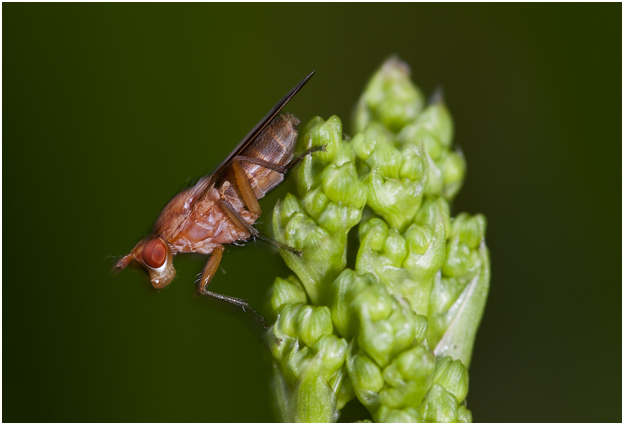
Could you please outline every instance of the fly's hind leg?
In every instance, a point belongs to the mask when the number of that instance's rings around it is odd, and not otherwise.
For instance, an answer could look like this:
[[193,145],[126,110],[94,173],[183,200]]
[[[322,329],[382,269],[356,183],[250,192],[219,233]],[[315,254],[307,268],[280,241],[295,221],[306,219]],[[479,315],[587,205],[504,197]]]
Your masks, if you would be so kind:
[[223,255],[224,247],[220,244],[213,252],[203,271],[199,288],[199,293],[206,296],[230,303],[241,308],[245,311],[251,313],[265,328],[269,327],[263,316],[262,316],[245,301],[240,299],[208,291],[207,288],[212,278],[217,271]]
[[291,160],[286,166],[286,170],[285,171],[287,172],[308,155],[315,152],[320,151],[326,152],[326,145],[322,145],[320,146],[313,147],[309,149],[308,149]]
[[239,155],[233,159],[234,163],[246,162],[253,163],[280,173],[285,174],[306,156],[312,153],[319,151],[325,151],[325,145],[321,145],[323,146],[318,146],[308,149],[294,158],[286,165],[281,165],[269,162],[258,158],[250,157]]
[[246,229],[251,235],[251,236],[262,240],[280,249],[284,249],[293,253],[299,256],[302,256],[302,252],[291,247],[280,243],[262,234],[250,224],[246,222],[244,218],[238,213],[230,203],[222,199],[220,199],[219,204],[232,223],[240,229]]

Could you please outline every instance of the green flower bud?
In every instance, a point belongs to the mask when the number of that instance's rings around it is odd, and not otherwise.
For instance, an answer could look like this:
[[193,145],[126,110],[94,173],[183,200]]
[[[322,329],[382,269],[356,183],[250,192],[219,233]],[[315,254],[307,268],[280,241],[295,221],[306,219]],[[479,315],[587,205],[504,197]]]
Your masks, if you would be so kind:
[[312,217],[318,220],[318,219],[325,209],[330,201],[329,199],[320,186],[316,188],[309,191],[304,197],[301,202],[302,205],[306,212]]
[[413,344],[420,344],[424,342],[427,346],[426,339],[428,327],[428,320],[426,316],[418,314],[416,314],[412,323],[414,328],[414,339]]
[[402,388],[399,389],[388,386],[383,389],[379,395],[379,401],[382,406],[387,407],[394,409],[400,409],[405,406],[410,406],[408,405],[413,404],[409,402],[414,398],[409,390],[415,388],[410,381],[407,385],[402,385]]
[[357,209],[362,209],[366,202],[366,194],[364,185],[358,179],[357,172],[352,162],[348,162],[338,166],[332,164],[325,168],[322,174],[322,183],[323,191],[332,202],[353,207]]
[[478,265],[478,254],[472,250],[465,244],[460,242],[458,238],[453,238],[447,246],[446,260],[442,270],[445,276],[454,277],[459,277],[467,273],[471,269]]
[[442,169],[443,181],[443,190],[442,195],[449,200],[454,198],[459,191],[463,183],[466,172],[466,164],[462,153],[460,151],[456,152],[452,152],[444,153],[440,161],[440,168]]
[[[348,230],[342,230],[333,234],[329,231],[319,226],[316,221],[303,212],[298,212],[294,214],[286,221],[282,219],[285,215],[278,203],[275,208],[273,218],[273,231],[277,240],[303,251],[303,258],[285,250],[280,250],[280,254],[286,263],[298,276],[311,300],[315,303],[319,302],[322,290],[334,280],[344,268],[346,261],[346,241]],[[290,205],[294,203],[292,195],[286,195]]]
[[424,97],[420,91],[410,80],[410,70],[408,65],[392,56],[371,79],[358,104],[355,119],[357,133],[362,132],[367,125],[372,122],[378,122],[391,131],[397,132],[407,123],[416,119],[424,104]]
[[366,320],[361,323],[360,333],[358,337],[358,342],[361,348],[371,356],[375,362],[381,366],[385,366],[389,361],[395,349],[393,335],[393,329],[391,324],[384,320],[375,322],[376,321]]
[[[434,312],[446,312],[455,304],[466,287],[466,285],[461,283],[458,279],[445,277],[438,274],[434,282],[434,286],[430,298],[430,317],[432,327],[444,330],[446,329],[448,317],[445,315],[435,315]],[[439,339],[430,334],[429,338],[431,343],[435,344]]]
[[423,201],[422,205],[414,219],[414,223],[415,223],[421,226],[427,226],[434,229],[438,222],[443,221],[444,225],[445,234],[450,236],[451,230],[450,209],[447,201],[443,198],[437,198],[425,197]]
[[472,415],[471,411],[467,409],[465,405],[460,405],[458,409],[457,422],[460,423],[472,423],[473,421]]
[[418,423],[423,422],[422,418],[419,413],[415,408],[411,407],[403,409],[395,409],[385,406],[381,406],[375,416],[375,420],[378,422],[389,423]]
[[396,229],[389,229],[385,223],[378,219],[372,219],[367,224],[368,233],[363,235],[356,262],[356,270],[360,273],[372,273],[392,293],[403,297],[409,301],[413,310],[421,314],[426,314],[429,309],[429,299],[436,271],[443,265],[445,256],[445,240],[444,225],[441,220],[433,230],[413,224],[402,237]]
[[417,125],[427,130],[432,134],[436,136],[439,141],[447,148],[451,146],[454,130],[452,118],[443,100],[441,92],[437,92],[434,96],[433,102],[420,114],[416,122]]
[[434,384],[430,391],[427,394],[425,400],[418,409],[418,410],[425,422],[451,423],[456,422],[458,418],[458,403],[455,397],[449,392],[445,390],[442,386]]
[[285,304],[279,311],[276,323],[273,327],[273,334],[275,338],[269,340],[269,344],[273,357],[279,361],[283,360],[290,354],[291,350],[298,348],[298,338],[296,334],[296,317],[303,304]]
[[360,275],[347,268],[341,274],[332,284],[333,290],[333,296],[331,308],[333,323],[339,334],[347,338],[351,338],[356,334],[359,323],[355,314],[348,309],[355,296],[361,292],[366,287],[377,282],[375,278],[372,274],[367,274]]
[[307,303],[307,295],[301,283],[296,277],[291,275],[287,280],[277,277],[269,293],[270,297],[270,309],[273,314],[273,318],[277,319],[277,313],[281,308],[283,306],[288,304]]
[[[351,293],[352,301],[349,306],[352,311],[361,321],[366,320],[377,321],[387,319],[392,312],[393,304],[393,300],[389,293],[382,286],[378,285],[376,281],[366,279],[360,282],[360,287],[351,289],[357,289],[357,293]],[[370,283],[364,287],[363,283]]]
[[364,160],[367,166],[361,170],[370,170],[363,180],[367,188],[367,202],[374,212],[382,217],[393,227],[402,230],[411,222],[421,203],[425,187],[424,175],[425,171],[425,163],[418,148],[414,146],[405,146],[401,152],[389,144],[383,134],[370,126],[363,135],[356,136],[353,141],[354,149],[360,158]]
[[302,303],[298,303],[296,304],[287,304],[283,305],[278,314],[277,320],[274,326],[275,335],[279,338],[285,337],[292,338],[297,338],[297,317],[299,312],[304,304]]
[[310,370],[310,371],[302,376],[294,389],[291,404],[295,408],[291,418],[287,419],[286,422],[297,422],[302,423],[313,422],[334,422],[338,419],[339,413],[336,408],[336,394],[325,380]]
[[447,109],[439,98],[426,108],[416,121],[405,126],[395,139],[403,145],[423,146],[427,156],[427,176],[425,190],[425,194],[432,197],[443,196],[450,200],[457,194],[463,182],[466,170],[464,158],[460,151],[454,152],[450,150],[453,133],[453,123]]
[[357,224],[361,218],[362,214],[362,208],[353,208],[346,206],[333,203],[329,203],[318,219],[319,225],[327,229],[331,232],[342,233],[345,227],[349,229]]
[[302,373],[308,369],[312,356],[309,347],[305,346],[291,345],[289,350],[281,361],[282,370],[287,381],[291,384],[296,383],[301,377]]
[[380,366],[385,366],[397,354],[410,347],[416,339],[423,339],[426,329],[422,322],[424,318],[420,318],[413,312],[408,304],[392,297],[382,285],[373,284],[361,290],[355,298],[350,307],[354,310],[360,321],[358,341],[359,346]]
[[378,172],[390,178],[398,178],[401,165],[403,161],[400,151],[393,147],[388,141],[382,130],[371,124],[364,132],[359,134],[354,137],[351,143],[355,154],[371,168],[377,168]]
[[423,153],[421,149],[412,145],[408,145],[401,148],[401,156],[402,160],[399,175],[399,179],[407,179],[411,181],[418,181],[423,180],[426,176],[426,163],[423,158]]
[[379,393],[382,389],[384,385],[384,379],[381,370],[373,360],[362,352],[354,357],[355,377],[354,385],[361,391],[368,391],[374,393]]
[[[433,229],[417,229],[417,225],[414,224],[405,234],[409,247],[415,247],[414,252],[410,251],[402,266],[408,271],[418,290],[410,297],[410,301],[414,310],[422,315],[427,313],[431,290],[432,290],[436,273],[444,263],[444,250],[445,238],[444,225],[441,220]],[[423,254],[418,253],[423,251],[423,247],[418,245],[422,240],[419,235],[433,231],[429,244]]]
[[[406,351],[402,352],[393,362],[390,367],[395,367],[397,372],[401,377],[401,381],[417,381],[419,387],[424,388],[422,395],[418,402],[422,401],[427,389],[431,386],[431,380],[436,367],[436,360],[432,352],[423,344],[419,344]],[[388,380],[392,385],[396,386],[397,382],[392,383]],[[385,376],[386,371],[383,372]]]
[[468,388],[469,380],[467,371],[463,364],[458,360],[453,361],[450,357],[444,357],[437,360],[435,367],[435,372],[432,383],[440,385],[453,394],[460,404],[465,398],[468,392]]
[[433,133],[421,123],[417,121],[409,124],[404,127],[400,133],[396,136],[396,140],[401,144],[408,145],[422,146],[434,161],[439,159],[441,154],[446,149],[444,145],[437,135]]
[[382,389],[384,384],[381,369],[376,362],[363,352],[356,349],[355,341],[351,341],[347,354],[346,362],[345,363],[349,378],[353,386],[353,389],[359,401],[372,413],[376,412],[379,407],[379,396],[378,392]]
[[286,419],[296,422],[331,422],[336,421],[338,417],[336,388],[329,383],[336,382],[336,375],[341,373],[341,369],[345,361],[347,349],[346,340],[338,338],[334,335],[327,335],[320,338],[312,349],[308,351],[306,368],[300,370],[294,389],[289,395],[292,401],[284,403],[291,406],[291,417]]
[[388,226],[382,219],[375,217],[371,217],[371,218],[359,226],[359,238],[362,242],[365,238],[367,241],[367,246],[374,251],[379,251],[383,249],[388,232]]
[[318,151],[305,157],[296,171],[297,175],[297,186],[299,195],[303,196],[310,190],[316,187],[320,184],[320,179],[321,173],[325,166],[332,161],[341,150],[340,146],[342,138],[342,123],[338,117],[332,116],[326,121],[319,117],[315,117],[308,123],[303,131],[303,136],[299,138],[299,148],[303,150],[319,146],[325,146],[325,151]]
[[478,214],[472,217],[469,214],[461,213],[453,221],[452,230],[450,236],[453,237],[458,236],[459,241],[467,245],[469,249],[474,249],[478,248],[485,236],[486,226],[486,221],[484,215]]
[[[393,334],[393,342],[396,352],[410,346],[416,337],[415,333],[417,329],[415,325],[417,315],[412,314],[410,307],[405,302],[400,306],[403,308],[397,308],[395,304],[392,314],[387,320],[391,326]],[[398,301],[400,304],[401,300]]]
[[288,193],[285,198],[281,203],[278,200],[278,204],[280,207],[280,221],[287,222],[292,218],[295,214],[303,212],[303,210],[299,200],[294,196]]
[[329,308],[324,306],[318,307],[314,307],[306,305],[302,307],[297,317],[297,334],[301,341],[309,347],[313,346],[320,337],[324,335],[331,335],[333,331],[333,326],[331,320],[331,314]]
[[351,141],[347,140],[342,140],[338,146],[338,150],[330,163],[339,167],[348,162],[355,163],[356,159],[356,155],[353,149]]
[[[405,233],[405,239],[407,248],[412,253],[420,255],[424,255],[427,251],[433,239],[434,234],[432,228],[428,226],[420,226],[412,224]],[[443,223],[441,223],[442,227]]]
[[379,400],[382,405],[397,409],[409,406],[416,406],[420,405],[431,386],[436,363],[435,358],[432,352],[422,345],[418,345],[398,355],[395,359],[383,372],[384,379],[388,385],[384,389],[380,394]]
[[358,180],[356,169],[351,162],[347,162],[340,166],[332,165],[327,166],[323,172],[322,185],[310,191],[304,196],[302,203],[307,213],[317,221],[321,227],[333,233],[353,227],[360,221],[363,207],[366,201],[365,185]]
[[[335,421],[339,415],[336,409],[337,397],[337,390],[344,379],[343,367],[347,350],[347,341],[333,335],[328,307],[315,307],[298,305],[284,305],[273,329],[276,337],[271,343],[274,356],[278,361],[274,376],[274,385],[277,397],[277,403],[284,420],[295,421]],[[293,340],[292,336],[302,339],[301,344]],[[342,396],[344,404],[347,394],[343,392]],[[314,403],[322,403],[319,407]],[[313,347],[308,346],[313,342]]]
[[[328,381],[338,372],[345,362],[348,344],[346,340],[331,334],[325,334],[318,339],[312,349],[322,366],[324,375]],[[322,311],[328,310],[325,306]],[[331,320],[329,322],[331,326]]]

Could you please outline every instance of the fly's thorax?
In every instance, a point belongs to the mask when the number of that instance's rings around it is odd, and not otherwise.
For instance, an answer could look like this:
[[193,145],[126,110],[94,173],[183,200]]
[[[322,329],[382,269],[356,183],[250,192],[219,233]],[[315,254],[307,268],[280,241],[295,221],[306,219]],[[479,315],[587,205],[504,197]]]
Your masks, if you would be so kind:
[[219,188],[211,188],[204,198],[196,203],[192,212],[175,233],[170,242],[178,252],[193,252],[205,254],[210,254],[218,245],[229,244],[250,238],[249,232],[237,226],[233,223],[219,204],[220,200],[228,202],[238,214],[242,216],[248,224],[253,224],[256,219],[246,208],[240,194],[228,180],[223,180]]

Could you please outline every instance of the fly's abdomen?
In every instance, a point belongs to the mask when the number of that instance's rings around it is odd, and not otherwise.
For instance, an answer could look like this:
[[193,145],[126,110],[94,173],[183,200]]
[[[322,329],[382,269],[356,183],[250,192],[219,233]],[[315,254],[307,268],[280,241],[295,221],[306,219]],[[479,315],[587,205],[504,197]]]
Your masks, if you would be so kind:
[[[285,165],[292,159],[297,136],[296,126],[299,124],[299,120],[291,114],[282,114],[274,119],[257,137],[256,141],[243,151],[241,155],[260,159],[274,164]],[[284,178],[283,174],[259,165],[247,162],[242,162],[243,168],[247,175],[257,198],[260,199],[269,191],[282,182]]]

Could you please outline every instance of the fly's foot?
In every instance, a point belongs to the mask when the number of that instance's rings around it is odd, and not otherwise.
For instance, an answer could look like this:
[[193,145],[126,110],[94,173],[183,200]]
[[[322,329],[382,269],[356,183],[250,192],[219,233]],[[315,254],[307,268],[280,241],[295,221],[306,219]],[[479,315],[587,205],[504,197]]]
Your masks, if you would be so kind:
[[262,315],[261,315],[254,309],[250,306],[248,302],[241,299],[228,296],[209,291],[206,289],[200,287],[200,294],[206,296],[220,300],[239,307],[245,312],[251,313],[257,321],[258,320],[262,325],[266,329],[270,328],[268,324]]

